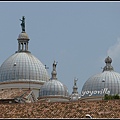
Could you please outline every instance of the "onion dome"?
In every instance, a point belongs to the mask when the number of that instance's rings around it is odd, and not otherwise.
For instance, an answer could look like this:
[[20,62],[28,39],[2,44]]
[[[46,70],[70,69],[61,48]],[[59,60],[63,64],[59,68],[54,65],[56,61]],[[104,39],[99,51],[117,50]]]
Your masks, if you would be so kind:
[[108,56],[105,60],[106,65],[103,69],[103,73],[105,71],[113,71],[114,70],[112,66],[111,67],[112,59]]
[[80,97],[80,95],[77,90],[78,88],[76,84],[76,82],[79,80],[77,79],[78,80],[74,79],[74,83],[72,95],[71,93],[70,97],[70,101],[78,100]]
[[44,65],[42,64],[40,60],[39,60],[34,56],[32,55],[30,51],[28,51],[28,44],[29,38],[25,31],[25,19],[23,15],[22,24],[21,22],[22,31],[19,35],[17,41],[18,39],[18,51],[14,52],[16,53],[12,55],[6,59],[3,63],[0,68],[0,82],[18,81],[28,81],[43,82],[43,83],[49,80],[49,76],[46,70]]
[[105,59],[106,66],[103,69],[102,73],[97,73],[99,74],[94,75],[87,80],[84,84],[81,92],[81,98],[94,97],[92,98],[97,97],[101,97],[105,95],[106,94],[114,95],[116,94],[120,94],[120,74],[114,71],[114,68],[111,66],[112,60],[109,56]]
[[60,99],[61,98],[69,99],[69,95],[67,87],[64,85],[59,81],[57,79],[56,74],[57,76],[56,67],[57,64],[54,60],[53,67],[53,71],[51,72],[52,76],[50,80],[47,82],[46,82],[41,86],[39,95],[39,99],[45,98],[49,98],[52,97],[52,98],[56,97]]

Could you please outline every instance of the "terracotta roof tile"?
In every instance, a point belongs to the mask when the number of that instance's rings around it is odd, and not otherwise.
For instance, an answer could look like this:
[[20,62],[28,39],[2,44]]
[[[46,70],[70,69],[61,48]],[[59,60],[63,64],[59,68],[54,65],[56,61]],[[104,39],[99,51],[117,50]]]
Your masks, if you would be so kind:
[[85,102],[81,101],[71,102],[40,102],[40,101],[33,103],[24,103],[18,104],[14,103],[10,104],[0,104],[0,118],[85,118],[86,114],[90,114],[93,118],[119,118],[120,116],[119,112],[120,110],[120,100],[112,101],[114,100],[110,100],[108,101],[91,101]]

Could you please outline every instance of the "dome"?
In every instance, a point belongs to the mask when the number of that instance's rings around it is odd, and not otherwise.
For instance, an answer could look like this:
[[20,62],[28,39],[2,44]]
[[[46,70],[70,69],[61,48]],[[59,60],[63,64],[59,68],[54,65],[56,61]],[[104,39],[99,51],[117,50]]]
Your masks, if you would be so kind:
[[0,68],[0,80],[1,82],[10,81],[28,81],[28,80],[40,82],[41,81],[48,81],[49,79],[49,77],[44,65],[34,56],[29,52],[18,52],[12,55],[7,59],[4,61]]
[[95,97],[104,96],[106,94],[112,94],[110,95],[120,94],[120,74],[114,71],[112,66],[111,65],[112,59],[108,56],[105,60],[106,65],[103,69],[102,73],[97,73],[99,74],[94,75],[87,80],[84,84],[81,92],[81,98],[90,97]]
[[22,21],[21,25],[22,29],[22,31],[19,35],[17,41],[18,39],[18,51],[14,52],[16,53],[12,55],[4,61],[0,68],[0,82],[19,81],[28,81],[43,82],[43,83],[49,80],[49,77],[46,69],[45,68],[45,67],[36,57],[32,55],[30,51],[28,51],[28,44],[29,38],[26,32],[25,31],[25,17],[23,16],[21,21]]
[[112,63],[112,59],[108,56],[105,60],[105,63]]
[[29,38],[26,32],[21,32],[18,37],[18,40],[22,40],[20,39],[25,40],[29,40]]
[[45,97],[52,97],[50,96],[55,97],[56,96],[61,97],[59,96],[63,97],[67,97],[68,99],[69,95],[68,90],[66,86],[61,83],[61,82],[57,80],[56,75],[57,74],[56,71],[56,64],[54,60],[53,66],[53,70],[51,74],[52,74],[52,78],[47,82],[46,82],[41,86],[39,96],[40,98]]
[[23,16],[21,21],[22,21],[21,25],[22,29],[22,31],[19,35],[17,41],[18,39],[18,50],[4,61],[0,67],[0,90],[9,89],[28,89],[32,90],[36,98],[36,100],[39,96],[39,92],[41,85],[42,85],[49,80],[49,75],[48,75],[46,66],[42,64],[40,60],[39,60],[34,56],[31,53],[28,49],[29,38],[25,31],[25,17]]
[[68,90],[66,86],[61,83],[60,81],[56,80],[52,79],[54,80],[48,80],[50,81],[43,83],[45,84],[41,86],[40,93],[40,97],[47,96],[64,96],[68,97],[69,93],[68,95]]

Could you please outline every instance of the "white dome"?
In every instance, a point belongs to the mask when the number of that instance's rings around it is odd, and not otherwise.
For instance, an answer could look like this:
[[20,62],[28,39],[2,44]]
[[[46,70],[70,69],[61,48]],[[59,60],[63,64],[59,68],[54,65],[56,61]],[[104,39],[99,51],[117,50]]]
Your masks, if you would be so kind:
[[46,82],[41,86],[39,94],[39,99],[43,98],[52,97],[52,98],[59,97],[59,99],[62,98],[69,99],[69,95],[67,87],[59,81],[57,80],[56,76],[57,74],[56,69],[56,65],[57,65],[55,61],[54,60],[53,67],[53,71],[51,72],[52,76],[52,78],[47,82]]
[[98,74],[94,75],[87,80],[84,84],[81,92],[81,98],[90,97],[104,96],[106,94],[112,94],[110,95],[120,94],[120,74],[114,71],[112,66],[111,65],[112,59],[110,58],[109,60],[109,55],[107,59],[105,59],[106,65],[103,70],[103,72]]
[[45,82],[49,80],[49,77],[44,65],[35,57],[29,52],[20,52],[16,53],[12,55],[7,59],[4,61],[0,68],[0,80],[1,82],[10,81],[27,81],[29,80],[39,82]]
[[43,83],[45,84],[41,86],[40,91],[39,97],[40,95],[40,97],[44,97],[45,95],[45,97],[50,96],[59,96],[68,97],[69,95],[67,87],[60,82],[61,81],[56,80],[52,79],[54,80],[48,80],[50,81]]

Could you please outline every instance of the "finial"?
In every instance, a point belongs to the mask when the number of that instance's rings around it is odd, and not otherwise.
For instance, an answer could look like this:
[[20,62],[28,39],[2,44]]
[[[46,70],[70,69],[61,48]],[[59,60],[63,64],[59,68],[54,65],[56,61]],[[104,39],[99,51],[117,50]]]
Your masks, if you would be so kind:
[[103,73],[105,71],[110,71],[114,70],[112,66],[111,67],[112,59],[108,56],[105,60],[106,65],[103,69]]
[[112,63],[112,59],[108,56],[105,60],[105,63]]
[[25,17],[23,15],[22,20],[20,18],[20,21],[22,21],[21,25],[22,29],[22,32],[25,32]]

